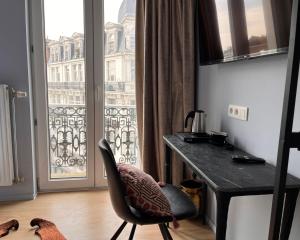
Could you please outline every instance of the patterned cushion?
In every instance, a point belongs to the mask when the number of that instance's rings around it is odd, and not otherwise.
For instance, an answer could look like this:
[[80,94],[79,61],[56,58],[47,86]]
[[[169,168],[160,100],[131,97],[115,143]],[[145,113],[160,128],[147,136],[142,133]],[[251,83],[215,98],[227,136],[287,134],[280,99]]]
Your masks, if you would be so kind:
[[151,216],[173,216],[171,210],[170,203],[161,190],[157,182],[149,175],[138,169],[132,165],[118,164],[118,170],[120,174],[122,181],[124,182],[131,206]]

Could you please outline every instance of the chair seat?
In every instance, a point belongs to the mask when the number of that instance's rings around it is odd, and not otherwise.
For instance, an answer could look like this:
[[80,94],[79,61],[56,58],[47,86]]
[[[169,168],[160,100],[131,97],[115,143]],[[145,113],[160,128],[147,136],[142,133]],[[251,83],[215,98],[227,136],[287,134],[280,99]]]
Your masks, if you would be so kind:
[[[188,196],[179,189],[179,188],[169,184],[161,188],[162,191],[170,202],[171,209],[176,219],[179,220],[195,217],[197,213],[197,211],[195,206]],[[135,223],[140,225],[157,224],[161,223],[172,222],[174,218],[170,217],[159,217],[151,216],[144,214],[137,210],[131,207],[130,208],[131,210],[136,219],[135,218]],[[130,219],[126,219],[130,222],[131,222]]]
[[170,202],[171,208],[172,211],[176,219],[179,220],[189,218],[196,216],[197,212],[197,210],[195,206],[189,197],[177,187],[173,186],[174,185],[167,184],[166,186],[161,189]]

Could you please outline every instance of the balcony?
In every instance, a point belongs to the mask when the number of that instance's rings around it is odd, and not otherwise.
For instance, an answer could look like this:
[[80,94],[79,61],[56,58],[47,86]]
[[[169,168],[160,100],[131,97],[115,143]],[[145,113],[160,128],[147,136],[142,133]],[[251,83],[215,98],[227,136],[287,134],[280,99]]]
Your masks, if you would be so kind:
[[85,87],[86,83],[84,81],[78,82],[80,81],[74,82],[74,81],[72,82],[48,82],[48,88],[52,90],[64,90],[68,89],[73,90],[80,90],[85,89]]
[[123,82],[106,82],[105,85],[105,91],[107,91],[114,92],[112,91],[124,92],[125,90],[125,84],[127,83]]
[[[87,125],[86,112],[86,108],[83,106],[49,106],[49,130],[51,177],[54,178],[86,177],[87,169],[87,134],[86,129]],[[136,165],[138,164],[137,157],[137,138],[136,115],[136,109],[133,107],[115,106],[113,107],[105,107],[104,111],[105,122],[104,120],[105,133],[105,137],[109,143],[115,156],[117,162],[122,163],[126,163]]]

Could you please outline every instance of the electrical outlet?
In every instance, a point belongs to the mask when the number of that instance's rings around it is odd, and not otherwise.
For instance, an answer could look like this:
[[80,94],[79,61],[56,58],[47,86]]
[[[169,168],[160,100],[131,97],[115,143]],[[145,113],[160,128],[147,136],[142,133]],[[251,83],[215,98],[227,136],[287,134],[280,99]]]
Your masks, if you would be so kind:
[[235,105],[229,105],[228,110],[228,116],[233,117],[234,117],[234,115]]
[[228,114],[230,117],[244,121],[248,121],[248,115],[249,111],[248,107],[239,106],[230,104],[228,108]]

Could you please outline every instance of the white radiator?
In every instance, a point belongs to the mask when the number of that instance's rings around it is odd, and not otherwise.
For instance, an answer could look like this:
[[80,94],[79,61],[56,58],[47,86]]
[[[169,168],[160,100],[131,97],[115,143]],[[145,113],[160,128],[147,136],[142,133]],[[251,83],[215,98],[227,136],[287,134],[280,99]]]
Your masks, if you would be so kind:
[[10,91],[7,85],[0,85],[0,186],[11,186],[14,181],[14,168],[13,147],[12,129],[11,124],[10,101]]

